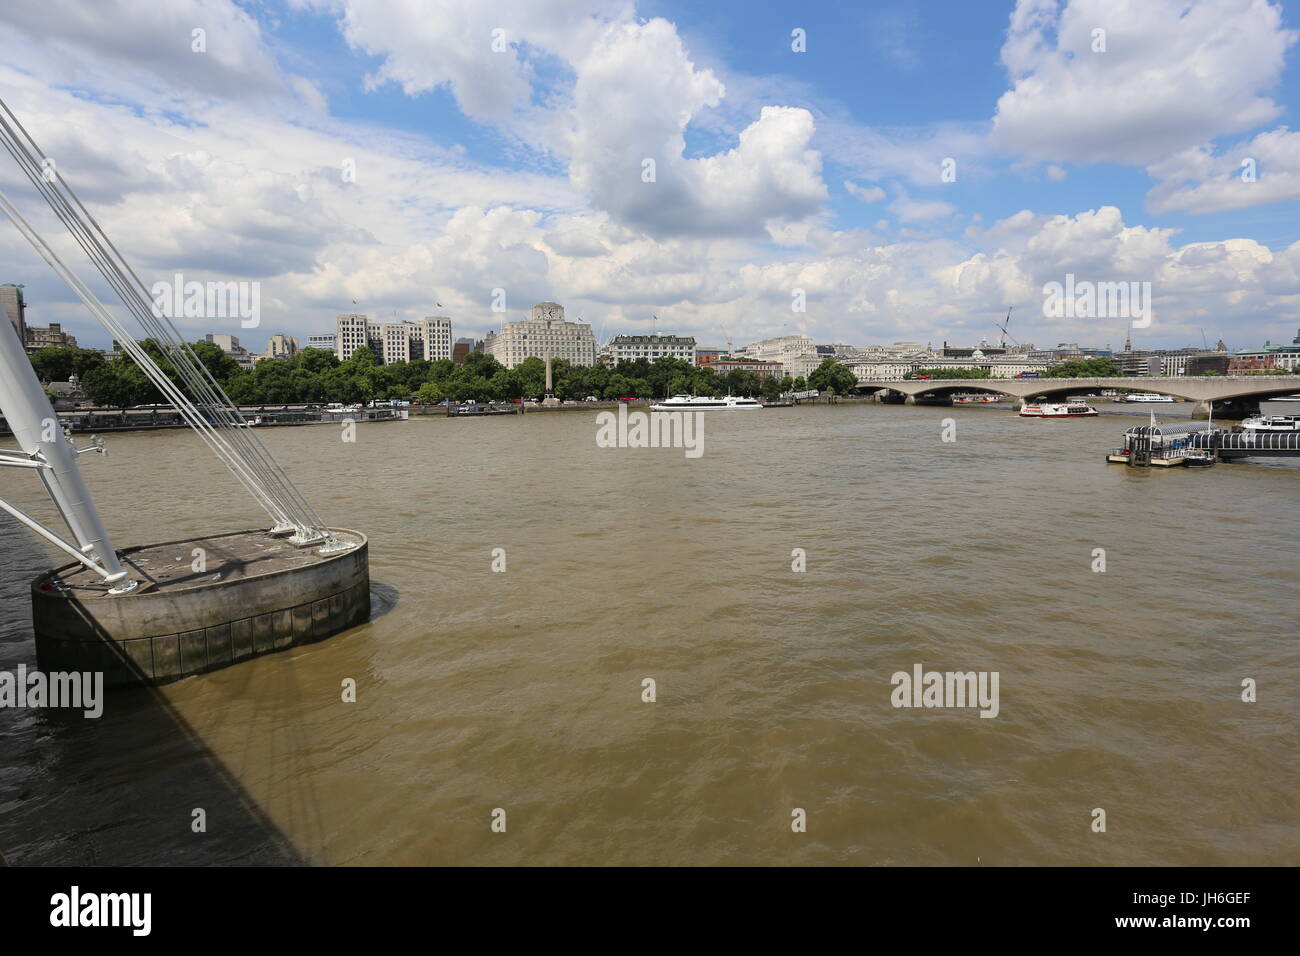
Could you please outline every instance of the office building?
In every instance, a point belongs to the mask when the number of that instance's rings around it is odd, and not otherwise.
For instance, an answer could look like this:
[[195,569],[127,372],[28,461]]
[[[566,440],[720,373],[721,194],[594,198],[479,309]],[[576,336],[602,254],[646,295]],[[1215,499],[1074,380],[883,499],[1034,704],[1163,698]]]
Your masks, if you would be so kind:
[[813,339],[805,335],[787,335],[768,339],[748,345],[737,351],[735,356],[763,362],[778,362],[792,378],[807,377],[818,367],[827,355],[819,353]]
[[452,324],[450,318],[443,316],[430,316],[418,321],[371,322],[364,314],[340,314],[336,320],[335,353],[340,361],[348,361],[359,347],[366,346],[375,354],[377,363],[386,365],[424,359],[431,360],[452,358]]
[[59,323],[51,323],[48,328],[44,328],[28,325],[26,331],[25,350],[29,355],[43,348],[56,347],[77,348],[76,336],[63,332]]
[[500,332],[490,332],[484,341],[484,350],[507,368],[513,368],[529,357],[564,359],[575,365],[589,366],[596,364],[596,343],[590,324],[565,321],[563,306],[553,302],[540,302],[533,306],[526,320],[506,323]]
[[299,350],[297,341],[292,337],[282,334],[274,334],[268,341],[265,357],[275,359],[285,359],[293,356]]
[[736,358],[722,358],[710,362],[702,363],[700,367],[709,369],[719,375],[725,375],[732,371],[750,371],[757,374],[761,382],[765,382],[769,378],[775,378],[779,380],[784,377],[785,373],[782,363]]
[[4,284],[0,286],[0,307],[3,307],[6,317],[14,328],[18,336],[19,343],[25,345],[27,340],[25,316],[25,303],[22,285]]
[[216,345],[233,358],[243,369],[251,369],[255,363],[255,359],[239,342],[238,338],[232,335],[224,333],[208,333],[205,337],[206,341]]
[[657,334],[647,335],[617,335],[601,349],[601,361],[610,367],[616,367],[620,361],[634,361],[642,358],[652,363],[660,358],[667,357],[682,360],[692,365],[696,364],[696,340],[692,337]]

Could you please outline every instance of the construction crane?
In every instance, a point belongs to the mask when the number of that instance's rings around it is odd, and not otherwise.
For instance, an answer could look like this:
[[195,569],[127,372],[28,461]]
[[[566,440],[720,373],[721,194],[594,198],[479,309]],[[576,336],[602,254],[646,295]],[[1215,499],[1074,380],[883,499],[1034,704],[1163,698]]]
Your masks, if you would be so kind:
[[[1001,330],[1000,346],[998,347],[1005,349],[1006,345],[1006,341],[1009,334],[1008,329],[1012,310],[1009,306],[1006,318],[1002,324],[997,326]],[[1012,337],[1012,340],[1016,345],[1020,344]]]

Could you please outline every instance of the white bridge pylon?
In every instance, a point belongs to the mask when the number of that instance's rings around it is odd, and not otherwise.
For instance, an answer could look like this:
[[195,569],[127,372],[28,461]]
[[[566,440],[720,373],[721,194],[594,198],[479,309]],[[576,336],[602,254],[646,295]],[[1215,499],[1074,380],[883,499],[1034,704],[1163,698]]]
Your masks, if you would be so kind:
[[136,583],[127,581],[128,572],[121,566],[74,459],[84,450],[102,450],[103,443],[78,451],[65,435],[18,338],[17,331],[9,321],[0,322],[0,407],[20,447],[20,451],[0,449],[0,465],[35,469],[76,540],[76,548],[11,504],[0,499],[0,508],[99,574],[119,593],[134,589]]
[[[0,192],[0,209],[129,355],[187,423],[272,518],[271,533],[287,535],[298,546],[318,546],[323,554],[354,547],[336,538],[288,478],[233,405],[224,390],[181,337],[169,317],[155,309],[143,283],[9,109],[0,100],[0,142],[148,336],[157,341],[179,381],[173,381],[75,273],[61,259],[4,194]],[[79,551],[11,505],[0,501],[0,507],[104,576],[118,594],[134,586],[126,578],[79,473],[75,459],[84,450],[102,450],[102,443],[80,451],[65,436],[14,331],[0,336],[3,380],[0,408],[20,442],[20,450],[0,450],[0,464],[36,468],[79,545]]]

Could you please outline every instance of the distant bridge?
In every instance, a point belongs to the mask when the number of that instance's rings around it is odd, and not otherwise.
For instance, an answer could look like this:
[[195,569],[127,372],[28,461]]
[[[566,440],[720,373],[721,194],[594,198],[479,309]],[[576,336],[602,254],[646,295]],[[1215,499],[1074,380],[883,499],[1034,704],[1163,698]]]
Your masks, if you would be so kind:
[[1041,396],[1052,399],[1117,389],[1169,395],[1198,403],[1192,415],[1204,418],[1210,411],[1210,403],[1232,403],[1241,409],[1252,403],[1300,392],[1300,375],[1252,375],[1242,376],[1118,377],[1097,378],[975,379],[945,379],[888,381],[860,378],[857,387],[859,394],[893,393],[893,397],[903,396],[906,404],[916,404],[918,400],[950,398],[953,394],[977,392],[996,394],[1023,401]]

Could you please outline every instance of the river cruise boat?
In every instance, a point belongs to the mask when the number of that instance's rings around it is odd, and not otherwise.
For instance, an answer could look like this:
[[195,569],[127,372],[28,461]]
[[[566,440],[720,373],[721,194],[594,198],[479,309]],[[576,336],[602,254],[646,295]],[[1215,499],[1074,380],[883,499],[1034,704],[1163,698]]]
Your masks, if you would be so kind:
[[1084,402],[1078,401],[1070,401],[1063,403],[1056,403],[1038,402],[1025,404],[1019,412],[1019,417],[1058,418],[1077,418],[1095,416],[1099,414],[1096,409]]
[[1245,419],[1242,423],[1243,430],[1250,432],[1289,433],[1300,431],[1300,416],[1292,415],[1284,415],[1280,416],[1256,416]]
[[763,408],[762,404],[754,399],[729,396],[718,398],[677,395],[650,406],[655,411],[737,410]]
[[1126,403],[1174,403],[1177,401],[1173,396],[1162,394],[1136,392],[1118,397],[1115,401],[1122,401]]

